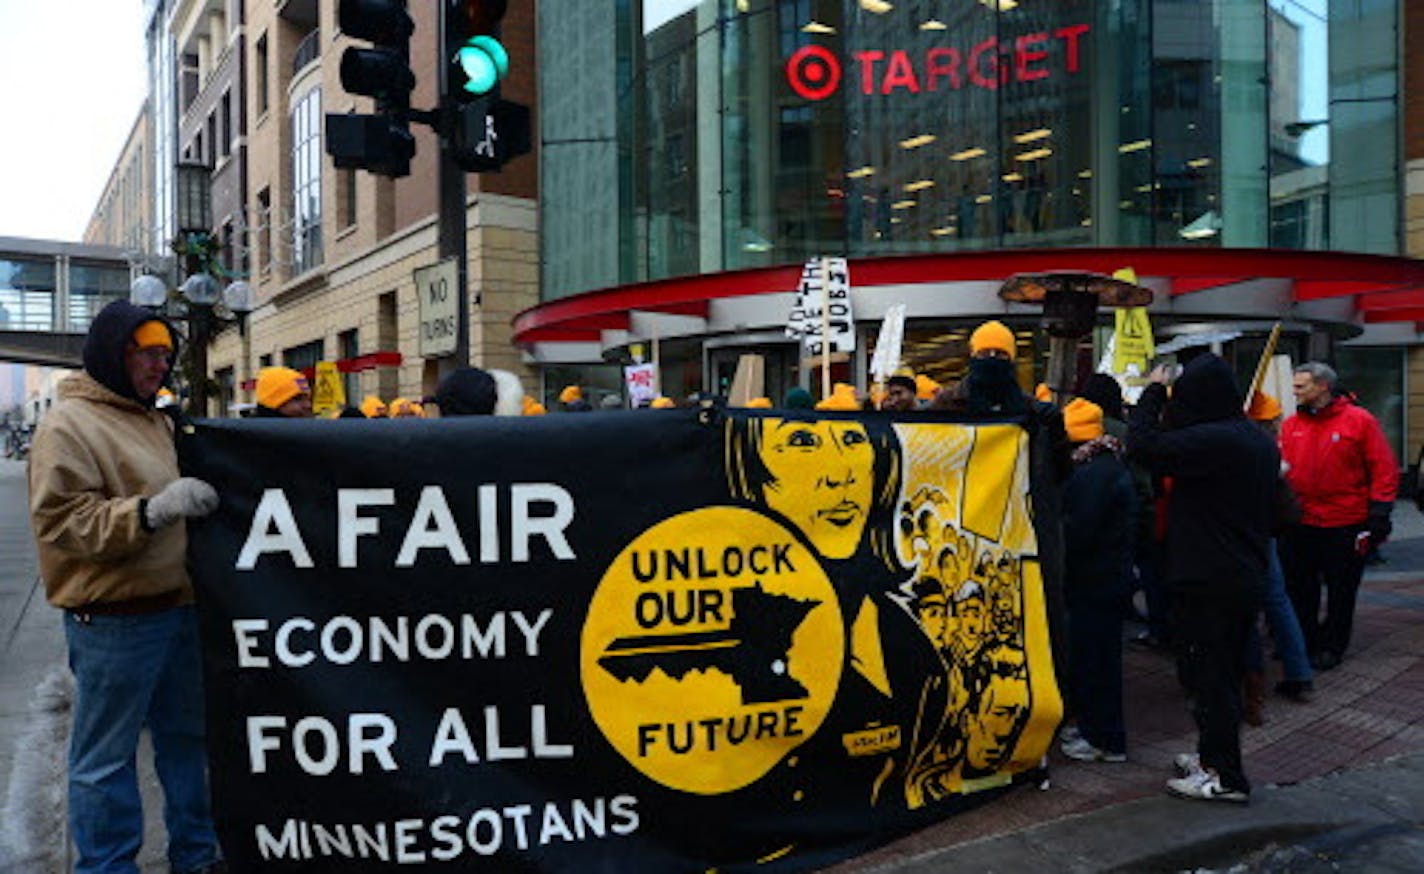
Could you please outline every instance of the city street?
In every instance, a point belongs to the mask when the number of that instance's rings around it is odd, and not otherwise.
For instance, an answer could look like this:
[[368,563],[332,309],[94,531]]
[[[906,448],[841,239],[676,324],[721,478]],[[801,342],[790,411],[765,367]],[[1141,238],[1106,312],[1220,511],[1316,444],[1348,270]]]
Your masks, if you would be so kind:
[[[1424,515],[1402,501],[1395,511],[1396,538],[1384,551],[1389,562],[1369,570],[1360,602],[1354,652],[1340,668],[1317,677],[1317,699],[1302,705],[1271,697],[1265,725],[1242,733],[1246,766],[1257,788],[1250,807],[1172,800],[1161,792],[1173,754],[1193,748],[1193,735],[1168,655],[1128,645],[1125,661],[1130,762],[1123,764],[1082,764],[1065,760],[1055,751],[1048,788],[1022,787],[986,805],[832,869],[835,874],[858,872],[1227,870],[1280,870],[1424,871],[1424,845],[1417,833],[1424,816],[1424,550]],[[0,635],[0,803],[0,873],[62,871],[62,737],[63,714],[34,709],[34,702],[52,701],[64,655],[61,624],[38,590],[26,512],[24,465],[0,460]],[[158,789],[147,761],[142,763],[150,825],[141,861],[145,871],[164,871]]]

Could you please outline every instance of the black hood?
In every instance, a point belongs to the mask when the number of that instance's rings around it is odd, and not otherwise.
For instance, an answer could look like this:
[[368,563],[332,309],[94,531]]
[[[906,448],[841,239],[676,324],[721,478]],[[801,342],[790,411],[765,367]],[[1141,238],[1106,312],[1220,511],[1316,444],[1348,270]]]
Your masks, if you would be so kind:
[[1085,380],[1077,394],[1084,399],[1098,405],[1106,416],[1118,420],[1125,420],[1121,387],[1116,378],[1108,374],[1094,373]]
[[[125,300],[115,300],[107,305],[94,317],[84,343],[82,355],[84,370],[99,383],[120,396],[151,406],[155,397],[141,398],[137,396],[124,363],[124,351],[134,332],[139,326],[148,321],[158,321],[167,325],[176,347],[177,333],[166,321],[149,310],[132,304]],[[170,355],[170,366],[175,359]]]
[[473,367],[464,367],[446,374],[440,381],[436,391],[435,400],[440,409],[441,416],[490,415],[494,412],[497,399],[497,387],[494,379],[487,371]]
[[1189,362],[1181,375],[1173,385],[1170,401],[1164,413],[1169,427],[1178,428],[1201,423],[1243,417],[1243,400],[1231,367],[1221,358],[1213,354],[1203,354]]

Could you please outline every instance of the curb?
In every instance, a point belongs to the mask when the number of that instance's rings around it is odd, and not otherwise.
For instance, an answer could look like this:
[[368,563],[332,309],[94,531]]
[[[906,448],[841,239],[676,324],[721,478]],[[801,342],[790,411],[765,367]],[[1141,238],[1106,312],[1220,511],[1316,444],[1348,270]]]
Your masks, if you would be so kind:
[[1416,753],[1294,784],[1258,788],[1248,806],[1179,800],[1166,797],[1143,799],[1062,818],[1012,833],[962,843],[866,869],[866,874],[942,874],[946,872],[1172,872],[1223,867],[1269,845],[1304,841],[1328,832],[1405,824],[1411,828],[1424,821],[1424,754]]

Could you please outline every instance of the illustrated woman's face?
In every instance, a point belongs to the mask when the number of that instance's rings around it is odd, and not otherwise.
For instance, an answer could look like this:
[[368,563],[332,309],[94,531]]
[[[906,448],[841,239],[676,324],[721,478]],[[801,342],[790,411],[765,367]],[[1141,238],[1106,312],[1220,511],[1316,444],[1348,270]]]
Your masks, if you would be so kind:
[[769,419],[763,422],[762,461],[773,479],[765,485],[766,504],[796,524],[825,558],[847,559],[855,553],[865,528],[873,496],[873,472],[874,452],[864,426],[855,422],[826,421],[808,422]]

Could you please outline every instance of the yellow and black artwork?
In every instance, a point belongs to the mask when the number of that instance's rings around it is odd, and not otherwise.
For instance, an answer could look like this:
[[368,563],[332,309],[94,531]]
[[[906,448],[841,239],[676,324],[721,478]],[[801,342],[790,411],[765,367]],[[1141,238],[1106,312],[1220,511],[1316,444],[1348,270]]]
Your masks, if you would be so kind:
[[642,773],[666,787],[710,796],[752,785],[798,751],[839,760],[835,781],[801,777],[807,803],[848,803],[885,812],[916,810],[941,799],[1007,783],[1015,773],[1038,765],[1062,710],[1052,670],[1028,494],[1028,439],[1018,425],[914,424],[882,420],[731,417],[725,423],[725,468],[732,505],[694,508],[649,529],[630,543],[608,568],[590,606],[581,648],[584,683],[592,715],[609,742]]

